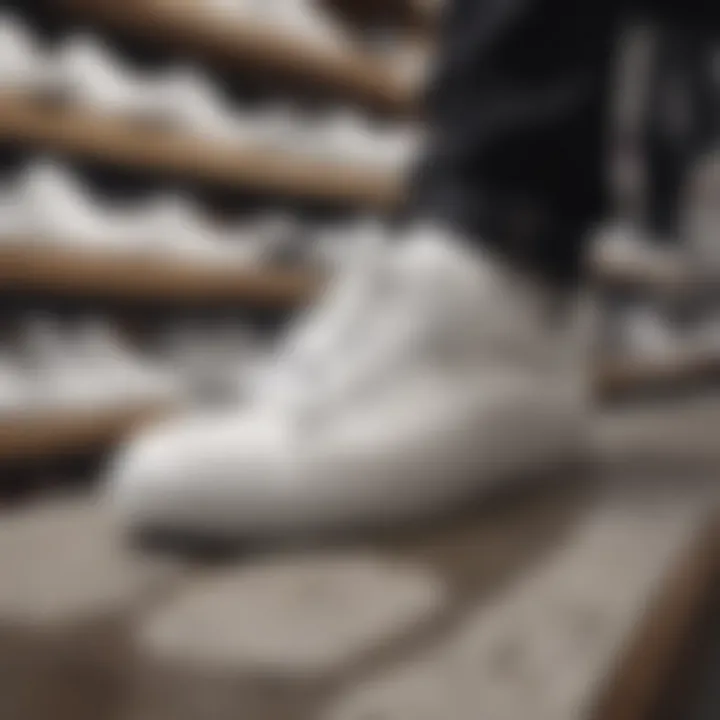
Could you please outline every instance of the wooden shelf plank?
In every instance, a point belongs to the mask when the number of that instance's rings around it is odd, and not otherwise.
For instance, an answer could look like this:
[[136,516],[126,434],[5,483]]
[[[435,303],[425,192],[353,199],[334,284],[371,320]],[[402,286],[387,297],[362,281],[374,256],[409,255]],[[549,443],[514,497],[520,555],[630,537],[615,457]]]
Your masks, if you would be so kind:
[[165,128],[150,127],[73,108],[55,106],[30,97],[6,93],[0,97],[0,142],[17,143],[136,170],[172,174],[233,189],[287,195],[316,201],[364,206],[378,209],[392,207],[402,195],[400,178],[386,172],[353,168],[338,163],[320,162],[279,153],[237,148],[227,144],[194,137]]
[[42,458],[68,454],[89,452],[116,444],[139,426],[159,419],[168,414],[169,408],[154,404],[102,409],[35,411],[18,414],[8,414],[0,417],[0,461],[5,462],[26,459]]
[[267,73],[306,85],[315,92],[324,91],[378,110],[403,113],[412,106],[412,98],[382,65],[365,54],[351,47],[341,50],[320,47],[311,41],[293,36],[291,31],[281,31],[271,27],[257,26],[211,15],[201,2],[187,0],[60,0],[61,7],[81,18],[136,37],[170,44],[203,59],[252,72],[256,75]]
[[646,389],[660,388],[710,380],[720,375],[720,355],[711,353],[691,352],[686,354],[664,360],[653,361],[634,359],[606,361],[600,364],[595,373],[595,386],[596,392],[601,398],[612,397]]
[[325,0],[324,5],[342,14],[354,22],[365,22],[390,24],[414,31],[419,31],[423,33],[432,33],[436,27],[438,22],[434,12],[419,0]]
[[707,286],[707,282],[702,282],[689,267],[679,262],[654,263],[650,262],[624,263],[603,261],[598,261],[592,264],[589,271],[598,283],[609,286],[643,288],[663,294],[685,294],[696,291]]
[[308,273],[274,270],[204,267],[171,259],[128,257],[105,253],[56,248],[5,241],[0,246],[0,290],[38,291],[75,296],[88,296],[122,300],[171,301],[201,303],[224,302],[241,302],[263,307],[293,307],[305,302],[314,295],[320,283]]

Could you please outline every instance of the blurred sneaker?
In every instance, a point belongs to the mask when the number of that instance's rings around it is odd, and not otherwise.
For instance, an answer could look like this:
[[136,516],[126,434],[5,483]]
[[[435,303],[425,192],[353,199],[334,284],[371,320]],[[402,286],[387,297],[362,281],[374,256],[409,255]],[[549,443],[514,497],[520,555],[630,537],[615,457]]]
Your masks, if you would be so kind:
[[59,48],[54,64],[53,77],[57,93],[67,101],[104,114],[157,123],[171,122],[172,118],[161,90],[161,85],[156,77],[144,76],[124,65],[118,57],[114,55],[108,45],[91,35],[78,35],[70,38]]
[[339,25],[320,7],[312,0],[207,0],[207,6],[210,11],[225,18],[234,18],[241,22],[263,26],[286,35],[291,38],[296,38],[312,43],[317,46],[335,51],[346,49],[346,39]]
[[591,249],[591,267],[596,275],[610,279],[656,279],[660,282],[682,282],[685,277],[686,265],[683,259],[681,248],[675,247],[656,241],[633,226],[621,224],[604,228],[594,239]]
[[650,307],[643,306],[626,310],[620,321],[623,352],[633,357],[660,362],[674,359],[682,356],[688,349],[685,337],[679,333],[661,313]]
[[243,147],[254,147],[258,130],[252,115],[244,116],[233,111],[227,102],[223,100],[209,77],[195,67],[174,68],[159,79],[159,93],[164,99],[164,105],[173,122],[187,130],[209,139],[231,142]]
[[38,161],[26,167],[13,186],[6,185],[0,200],[0,233],[2,237],[40,244],[59,245],[70,248],[99,250],[116,252],[127,250],[122,215],[99,207],[82,186],[61,166],[50,162]]
[[317,155],[317,150],[322,137],[317,134],[317,128],[313,119],[304,114],[290,103],[282,102],[276,102],[265,106],[254,112],[252,116],[256,129],[255,138],[256,148],[263,150],[270,150],[275,152],[313,157]]
[[420,146],[421,132],[408,125],[390,126],[373,123],[359,112],[348,110],[342,110],[332,114],[318,124],[316,131],[317,138],[314,148],[318,157],[332,161],[351,164],[356,166],[367,165],[390,170],[403,170],[417,153]]
[[126,347],[105,323],[93,322],[69,328],[50,318],[41,317],[28,320],[23,330],[20,344],[23,360],[31,373],[38,397],[36,405],[50,409],[92,409],[170,401],[175,397],[176,389],[171,378],[134,357]]
[[132,352],[108,322],[95,320],[85,322],[71,334],[72,353],[77,357],[78,365],[114,389],[118,396],[118,401],[130,403],[171,401],[179,397],[179,385],[170,373],[164,371],[158,366]]
[[196,407],[236,406],[248,398],[254,386],[256,369],[260,361],[261,354],[259,342],[249,328],[239,325],[224,323],[218,326],[204,326],[196,327],[178,326],[162,336],[162,352],[166,366],[174,367],[182,381],[186,398]]
[[79,358],[77,350],[68,339],[61,326],[55,320],[43,317],[28,320],[24,326],[19,345],[23,362],[30,373],[37,397],[37,407],[45,410],[86,409],[109,406],[117,400],[118,389],[100,378]]
[[405,171],[419,155],[423,144],[423,133],[419,128],[403,125],[390,128],[384,128],[378,131],[378,138],[376,142],[376,156],[378,164],[391,170]]
[[247,247],[228,241],[227,235],[221,227],[214,223],[190,200],[180,195],[166,194],[155,198],[134,210],[126,220],[126,225],[132,228],[129,232],[132,246],[140,249],[147,254],[176,259],[183,262],[202,263],[222,266],[247,264]]
[[702,357],[716,358],[720,367],[720,317],[715,312],[697,322],[690,333],[688,344],[696,354]]
[[1,352],[0,357],[0,419],[7,416],[30,410],[33,406],[33,389],[28,377],[21,367],[19,363],[6,352]]
[[44,52],[36,42],[25,25],[12,15],[3,13],[0,17],[0,91],[28,91],[32,92],[47,89],[48,77],[48,61]]
[[377,159],[376,147],[374,143],[373,130],[369,122],[357,112],[349,110],[342,110],[333,114],[323,123],[320,135],[323,139],[323,145],[328,156],[335,161],[359,164],[375,163]]
[[271,211],[254,218],[246,226],[245,232],[251,237],[259,264],[277,267],[294,267],[304,264],[308,248],[305,231],[301,224],[290,214],[276,211]]
[[586,369],[579,336],[558,312],[556,296],[502,265],[433,228],[415,229],[404,242],[385,246],[349,270],[288,339],[269,378],[247,408],[177,420],[140,436],[118,456],[110,477],[112,500],[129,530],[159,529],[220,537],[310,533],[359,526],[393,524],[446,511],[499,484],[510,483],[578,459],[583,452],[586,414]]

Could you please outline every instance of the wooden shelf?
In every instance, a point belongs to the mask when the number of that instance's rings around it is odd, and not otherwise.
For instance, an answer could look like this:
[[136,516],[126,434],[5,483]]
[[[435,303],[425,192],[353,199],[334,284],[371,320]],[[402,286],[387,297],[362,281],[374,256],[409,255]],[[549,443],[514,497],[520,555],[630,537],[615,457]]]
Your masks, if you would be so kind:
[[155,404],[148,404],[131,407],[118,407],[105,409],[36,411],[15,415],[0,416],[0,461],[6,462],[17,460],[49,457],[68,454],[89,452],[116,444],[139,426],[159,419],[168,414],[168,408]]
[[260,270],[214,267],[201,267],[172,259],[128,257],[115,254],[38,246],[20,241],[11,242],[6,240],[0,246],[0,290],[37,291],[76,296],[88,296],[122,300],[167,301],[202,303],[225,302],[241,302],[263,307],[291,307],[304,303],[317,291],[320,282],[307,273],[284,271]]
[[347,204],[378,209],[392,207],[403,196],[401,179],[386,172],[353,168],[338,163],[320,162],[275,152],[265,152],[236,148],[228,144],[197,138],[165,128],[150,127],[73,108],[61,107],[26,96],[6,93],[0,97],[0,142],[15,143],[135,170],[175,175],[232,189],[263,193],[274,193],[327,203]]
[[595,388],[598,395],[603,398],[611,398],[639,391],[665,388],[712,380],[720,375],[720,354],[689,352],[685,355],[665,360],[652,361],[635,359],[604,361],[597,369],[595,375]]
[[431,33],[437,25],[437,19],[432,11],[417,0],[324,0],[324,5],[340,13],[353,22],[362,23],[377,23],[390,24],[414,31],[419,31],[423,33]]
[[151,40],[154,44],[165,43],[217,64],[253,72],[254,76],[270,73],[276,85],[277,79],[299,83],[314,92],[324,91],[381,111],[404,114],[412,105],[412,99],[399,83],[393,80],[386,68],[365,54],[348,46],[347,51],[320,47],[315,43],[269,27],[252,25],[211,15],[199,0],[58,0],[62,9],[82,19],[138,38]]
[[690,268],[679,262],[656,263],[648,262],[637,263],[601,262],[597,261],[590,267],[590,272],[596,280],[604,285],[622,287],[643,288],[663,294],[686,294],[707,286]]

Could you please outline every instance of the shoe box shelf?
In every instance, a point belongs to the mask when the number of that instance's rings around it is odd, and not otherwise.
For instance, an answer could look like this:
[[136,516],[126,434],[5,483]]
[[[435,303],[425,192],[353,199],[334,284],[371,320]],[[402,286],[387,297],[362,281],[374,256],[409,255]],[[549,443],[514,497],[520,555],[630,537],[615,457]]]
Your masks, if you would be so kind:
[[277,152],[235,148],[224,143],[198,138],[163,127],[153,127],[69,107],[61,107],[23,94],[5,93],[0,98],[0,142],[18,144],[131,169],[181,176],[191,180],[210,183],[233,190],[285,195],[319,202],[345,204],[381,210],[396,205],[402,196],[402,184],[399,178],[385,172],[347,167],[341,164],[293,157]]
[[241,21],[211,15],[199,0],[58,0],[59,7],[81,19],[128,35],[178,47],[204,60],[260,75],[270,75],[275,83],[293,81],[315,92],[324,90],[333,95],[386,113],[404,114],[414,106],[412,93],[395,80],[385,66],[363,52],[320,47],[317,42],[293,36],[291,31],[281,31],[265,26],[253,26]]
[[342,15],[351,21],[357,23],[377,21],[424,33],[431,33],[437,25],[437,19],[436,14],[431,7],[419,0],[325,0],[324,5]]
[[662,360],[622,359],[605,360],[595,369],[595,392],[600,398],[609,399],[639,391],[675,387],[681,387],[720,378],[720,354],[708,352],[690,352],[686,354]]
[[258,270],[200,266],[177,260],[122,257],[113,254],[1,242],[0,247],[0,289],[49,293],[61,295],[96,297],[113,300],[209,303],[244,302],[256,307],[292,308],[304,303],[316,292],[320,281],[301,271]]
[[4,412],[0,417],[0,461],[5,462],[59,456],[64,454],[85,453],[115,445],[139,426],[163,418],[170,410],[158,404],[149,403],[126,407],[118,407],[70,410],[24,411],[20,413]]
[[603,261],[594,263],[590,268],[590,272],[595,280],[603,285],[616,287],[643,288],[664,294],[670,294],[694,292],[707,285],[688,267],[679,262],[659,263],[644,262],[640,263],[624,263]]

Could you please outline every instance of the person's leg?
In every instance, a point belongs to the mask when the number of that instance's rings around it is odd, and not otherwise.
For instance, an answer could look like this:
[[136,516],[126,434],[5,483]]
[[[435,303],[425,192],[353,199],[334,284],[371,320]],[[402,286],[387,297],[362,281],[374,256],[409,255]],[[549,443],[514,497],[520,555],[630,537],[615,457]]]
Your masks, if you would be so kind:
[[651,81],[651,97],[645,136],[646,147],[647,189],[645,224],[650,236],[662,242],[678,242],[680,231],[680,219],[683,191],[694,163],[702,152],[707,139],[706,123],[711,110],[708,104],[708,70],[706,66],[706,43],[698,33],[682,25],[667,23],[658,28],[657,49]]
[[590,224],[603,215],[603,174],[607,84],[615,34],[618,0],[452,0],[446,14],[438,70],[427,97],[432,144],[416,178],[412,209],[423,217],[445,223],[473,242],[496,249],[517,263],[554,281],[571,282],[578,277],[583,235]]

